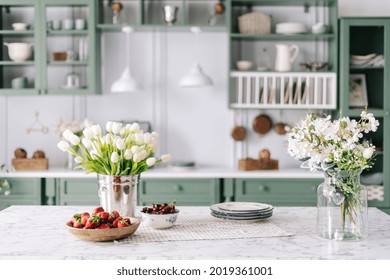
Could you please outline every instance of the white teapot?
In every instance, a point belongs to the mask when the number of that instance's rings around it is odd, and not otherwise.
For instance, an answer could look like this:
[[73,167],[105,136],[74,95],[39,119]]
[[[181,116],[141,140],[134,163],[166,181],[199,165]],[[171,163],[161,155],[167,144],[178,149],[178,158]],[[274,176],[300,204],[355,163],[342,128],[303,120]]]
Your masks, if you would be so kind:
[[299,54],[299,50],[298,46],[294,45],[276,44],[276,49],[275,70],[278,71],[291,71],[292,69],[292,64],[295,60]]

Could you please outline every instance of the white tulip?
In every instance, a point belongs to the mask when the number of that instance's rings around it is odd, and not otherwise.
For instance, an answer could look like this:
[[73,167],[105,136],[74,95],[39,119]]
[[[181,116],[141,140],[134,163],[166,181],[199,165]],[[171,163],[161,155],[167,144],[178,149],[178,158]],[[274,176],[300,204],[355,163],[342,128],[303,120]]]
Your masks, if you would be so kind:
[[122,126],[122,123],[114,122],[112,126],[112,131],[114,134],[118,134],[121,130]]
[[80,140],[81,141],[79,137],[73,134],[73,136],[72,134],[69,140],[70,141],[72,145],[76,145],[80,144]]
[[82,144],[86,147],[84,148],[90,149],[92,146],[92,142],[91,140],[87,138],[83,138],[82,140]]
[[76,157],[75,157],[74,161],[77,163],[82,163],[83,160],[82,157],[78,156]]
[[144,160],[146,158],[147,154],[146,150],[140,150],[138,154],[140,154],[141,160]]
[[122,136],[124,136],[127,132],[127,131],[126,127],[122,127],[119,134]]
[[91,128],[89,127],[88,127],[84,129],[83,132],[84,137],[90,139],[93,137],[93,133]]
[[146,132],[143,136],[144,143],[148,144],[150,143],[152,138],[151,134],[147,132],[147,134]]
[[131,159],[133,156],[133,154],[130,149],[126,149],[124,155],[125,159],[127,160],[131,160]]
[[57,146],[60,150],[64,152],[68,152],[70,150],[70,146],[67,142],[63,141],[60,141],[57,145]]
[[118,138],[116,141],[116,145],[117,149],[122,150],[126,149],[125,148],[125,143],[123,139],[122,138]]
[[171,155],[169,154],[165,154],[161,156],[162,163],[163,161],[164,163],[170,161],[171,159]]
[[106,134],[103,138],[104,138],[104,143],[108,144],[112,143],[112,138],[110,134]]
[[130,130],[132,132],[136,132],[140,131],[140,127],[138,123],[133,123],[132,125],[131,123]]
[[73,138],[74,133],[71,131],[67,129],[62,133],[64,134],[62,134],[64,138],[68,141],[71,141],[72,136]]
[[144,135],[140,133],[139,133],[135,135],[135,141],[138,145],[142,145],[144,142]]
[[154,138],[158,140],[159,138],[159,134],[157,132],[153,131],[151,134],[152,138]]
[[369,148],[365,148],[363,152],[363,157],[367,159],[371,158],[374,152],[374,149],[371,147],[367,147]]
[[140,147],[135,145],[131,147],[131,152],[134,154],[138,153],[140,151]]
[[91,129],[94,136],[101,136],[101,129],[100,125],[93,125],[92,127],[91,125]]
[[112,132],[113,123],[115,123],[111,121],[107,121],[106,126],[106,131],[108,132]]
[[114,151],[111,155],[111,162],[116,163],[119,161],[119,157],[118,153]]
[[137,163],[141,161],[142,159],[142,155],[140,153],[136,153],[135,155],[134,153],[133,160],[136,164]]
[[156,162],[156,158],[152,157],[150,159],[149,157],[146,161],[146,164],[149,166],[153,166]]

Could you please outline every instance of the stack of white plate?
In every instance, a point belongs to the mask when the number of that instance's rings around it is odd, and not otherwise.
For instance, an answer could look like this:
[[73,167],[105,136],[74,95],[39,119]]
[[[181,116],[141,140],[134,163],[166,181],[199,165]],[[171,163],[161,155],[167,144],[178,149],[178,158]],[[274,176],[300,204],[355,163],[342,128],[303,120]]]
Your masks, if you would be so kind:
[[302,23],[290,22],[286,22],[284,23],[280,23],[276,24],[276,28],[275,32],[278,34],[293,34],[306,33],[307,31],[307,27],[306,25]]
[[268,204],[251,202],[229,202],[223,203],[215,204],[210,207],[211,211],[211,215],[217,218],[229,220],[242,220],[246,221],[253,220],[260,220],[268,218],[272,216],[273,212],[273,206]]

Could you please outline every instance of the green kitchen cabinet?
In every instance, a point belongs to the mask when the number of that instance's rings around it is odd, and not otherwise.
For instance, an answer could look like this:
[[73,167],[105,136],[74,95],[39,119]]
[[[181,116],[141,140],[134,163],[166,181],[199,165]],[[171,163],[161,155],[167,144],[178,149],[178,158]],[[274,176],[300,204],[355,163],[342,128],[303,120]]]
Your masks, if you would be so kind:
[[79,179],[73,178],[59,178],[55,180],[56,205],[86,205],[95,206],[100,205],[100,200],[98,194],[98,186],[97,179],[83,178]]
[[170,203],[172,200],[176,199],[178,206],[191,206],[210,205],[221,201],[222,189],[221,179],[208,178],[204,179],[190,178],[192,179],[141,179],[138,191],[138,200],[140,205],[150,205],[155,202],[160,203],[165,202]]
[[[220,29],[224,30],[226,26],[227,4],[225,1],[225,12],[221,14],[216,14],[214,7],[218,1],[210,0],[174,0],[166,1],[144,0],[124,0],[120,1],[122,9],[115,13],[111,5],[114,2],[107,0],[98,0],[98,29],[105,31],[119,31],[123,25],[129,25],[137,29],[164,28],[189,30],[190,27],[195,26],[209,30],[216,29]],[[177,8],[175,20],[172,24],[167,24],[164,20],[164,14],[163,9],[165,5],[173,6]]]
[[390,147],[390,119],[389,115],[390,105],[390,48],[390,18],[345,17],[340,19],[340,41],[339,94],[340,110],[343,115],[358,119],[363,109],[367,107],[369,113],[373,113],[380,123],[378,131],[370,133],[365,140],[371,142],[377,147],[375,164],[372,169],[364,171],[361,176],[361,182],[367,186],[368,190],[369,206],[384,208],[390,208],[390,166],[390,156],[388,152]]
[[[229,108],[235,109],[337,109],[338,25],[338,5],[337,0],[279,0],[275,1],[263,0],[229,0],[229,19],[228,23],[229,37]],[[286,50],[281,53],[286,53],[284,61],[289,62],[289,58],[297,55],[292,67],[275,69],[279,50]],[[317,62],[326,63],[326,68],[315,71],[308,71],[299,64]],[[316,24],[321,22],[329,28],[324,32],[312,32],[311,27]],[[249,61],[248,66],[241,67],[236,64],[240,61]],[[302,24],[299,26],[286,26],[284,31],[280,24]],[[296,45],[300,51],[292,51],[292,45]],[[270,27],[260,29],[263,25]]]
[[34,178],[0,178],[0,184],[7,180],[11,187],[11,192],[9,196],[5,196],[3,192],[0,192],[0,210],[4,209],[12,205],[39,205],[43,204],[44,191],[43,180]]
[[275,206],[316,206],[317,202],[317,187],[324,180],[318,179],[235,179],[234,193],[235,201],[259,202],[271,204]]
[[[23,0],[0,0],[1,12],[0,39],[1,43],[8,42],[16,43],[20,42],[31,43],[33,51],[32,58],[25,61],[17,62],[10,60],[7,54],[8,50],[3,47],[0,59],[0,94],[14,95],[18,94],[45,95],[70,94],[74,95],[97,94],[98,73],[97,68],[99,47],[96,34],[96,1],[84,0],[72,0],[68,1],[52,0],[27,1]],[[18,77],[27,77],[27,85],[21,88],[13,86],[13,79]],[[14,30],[11,24],[16,22],[28,23],[29,29],[20,31]],[[85,21],[85,28],[77,29],[74,25],[77,18]],[[54,60],[53,52],[67,53],[63,58]],[[66,27],[65,20],[69,20],[73,25]],[[77,81],[70,83],[72,78]],[[58,23],[62,26],[55,28]]]

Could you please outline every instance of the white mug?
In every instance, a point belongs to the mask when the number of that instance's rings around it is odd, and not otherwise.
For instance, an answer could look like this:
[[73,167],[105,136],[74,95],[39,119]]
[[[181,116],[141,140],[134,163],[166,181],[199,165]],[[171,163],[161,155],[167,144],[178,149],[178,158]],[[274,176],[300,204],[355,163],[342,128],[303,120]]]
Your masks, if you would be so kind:
[[75,28],[78,30],[82,30],[86,28],[86,23],[84,19],[78,18],[80,19],[76,19],[75,22]]

